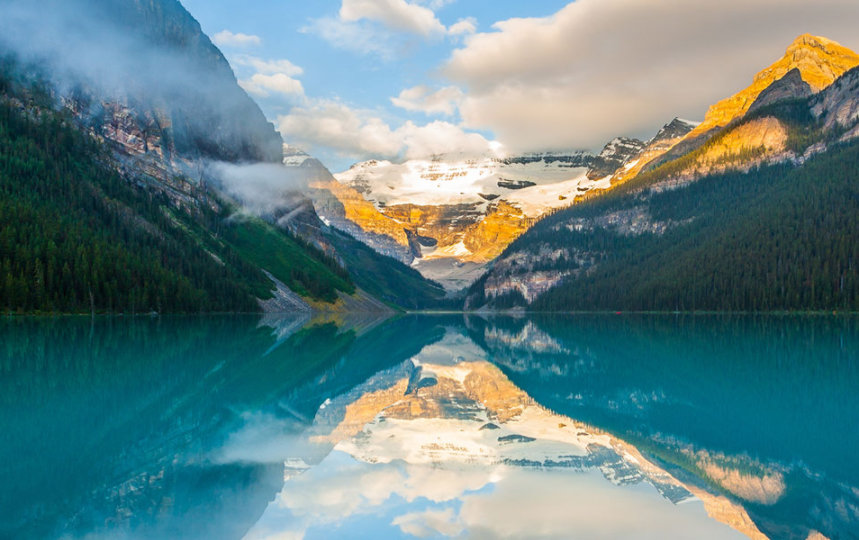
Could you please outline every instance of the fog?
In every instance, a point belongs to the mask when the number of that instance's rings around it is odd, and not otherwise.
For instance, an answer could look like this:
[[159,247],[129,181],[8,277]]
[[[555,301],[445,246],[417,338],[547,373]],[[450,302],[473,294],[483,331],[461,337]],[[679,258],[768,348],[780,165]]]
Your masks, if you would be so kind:
[[198,24],[175,0],[148,3],[112,0],[1,0],[0,51],[4,56],[12,54],[27,67],[28,75],[43,77],[61,97],[82,92],[93,100],[122,101],[144,109],[156,108],[167,113],[171,121],[177,150],[187,155],[195,154],[232,161],[249,160],[279,161],[281,140],[254,102],[239,88],[227,61],[202,33]]
[[285,208],[294,208],[278,219],[278,225],[286,225],[291,218],[302,210],[295,198],[299,198],[297,192],[304,192],[315,177],[310,169],[298,167],[289,167],[273,163],[258,163],[240,164],[224,162],[210,162],[207,167],[208,174],[223,192],[241,202],[246,210],[258,216],[269,216]]

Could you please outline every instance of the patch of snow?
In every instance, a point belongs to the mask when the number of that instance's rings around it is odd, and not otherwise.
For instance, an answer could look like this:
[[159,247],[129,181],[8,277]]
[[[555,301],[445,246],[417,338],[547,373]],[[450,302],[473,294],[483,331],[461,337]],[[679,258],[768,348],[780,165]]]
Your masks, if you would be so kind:
[[[361,190],[367,199],[378,205],[390,206],[400,204],[432,205],[473,204],[485,207],[488,203],[484,196],[496,196],[493,201],[516,202],[529,217],[538,216],[548,209],[570,204],[558,196],[574,197],[580,184],[589,182],[586,177],[587,168],[570,166],[567,162],[544,159],[527,162],[506,161],[488,157],[476,159],[452,159],[448,155],[444,159],[419,159],[397,164],[387,161],[371,161],[358,164],[346,171],[334,175],[339,182]],[[498,186],[499,182],[505,183],[530,182],[536,185],[516,189]]]
[[423,255],[425,259],[444,258],[455,258],[470,256],[472,253],[465,245],[463,241],[458,242],[458,243],[436,249]]

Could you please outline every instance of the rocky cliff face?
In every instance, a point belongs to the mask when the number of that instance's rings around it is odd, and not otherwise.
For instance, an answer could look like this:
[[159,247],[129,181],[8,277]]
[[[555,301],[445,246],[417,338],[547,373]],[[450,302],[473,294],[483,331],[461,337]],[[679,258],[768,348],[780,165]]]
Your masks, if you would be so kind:
[[810,85],[802,79],[802,75],[798,68],[794,68],[783,77],[777,80],[759,94],[748,110],[750,114],[762,108],[787,99],[804,98],[812,95],[813,91]]
[[[168,137],[180,155],[227,161],[253,161],[280,162],[282,141],[272,125],[267,121],[259,108],[238,85],[228,62],[202,31],[198,22],[175,0],[135,0],[131,2],[116,0],[99,0],[91,11],[91,16],[108,18],[115,23],[118,30],[133,36],[136,41],[154,51],[172,61],[166,69],[188,69],[188,77],[180,76],[169,71],[145,70],[136,75],[131,71],[132,78],[124,87],[128,90],[125,97],[139,106],[170,118]],[[144,49],[140,52],[145,56],[148,52]]]
[[629,156],[623,164],[611,175],[610,186],[616,186],[638,175],[647,165],[682,141],[698,124],[692,121],[675,118],[659,130],[656,135],[641,147],[639,151]]
[[247,94],[239,86],[227,61],[177,0],[49,0],[37,4],[23,0],[12,0],[6,7],[0,48],[14,55],[24,66],[38,66],[47,81],[52,83],[57,99],[70,108],[93,133],[115,143],[117,151],[145,173],[165,183],[178,173],[199,180],[194,164],[204,160],[235,162],[281,162],[281,138]]
[[613,174],[641,152],[647,144],[637,139],[620,137],[614,139],[608,143],[594,160],[588,173],[588,178],[593,179],[599,179]]
[[844,130],[842,140],[859,137],[859,85],[859,67],[848,72],[813,100],[811,109],[813,114],[824,123],[825,128],[831,130]]

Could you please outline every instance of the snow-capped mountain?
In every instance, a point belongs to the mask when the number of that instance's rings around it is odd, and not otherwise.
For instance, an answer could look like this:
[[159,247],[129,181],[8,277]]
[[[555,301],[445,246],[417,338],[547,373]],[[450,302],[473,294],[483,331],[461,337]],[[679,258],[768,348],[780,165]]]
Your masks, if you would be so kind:
[[[613,139],[597,156],[583,151],[563,153],[558,152],[525,154],[513,157],[444,155],[398,163],[376,160],[359,163],[329,180],[316,182],[314,199],[317,211],[328,222],[351,233],[379,251],[412,264],[426,275],[455,288],[465,285],[477,277],[480,267],[497,256],[540,217],[576,202],[589,193],[610,188],[615,174],[626,167],[660,135],[647,143],[627,138]],[[660,134],[670,126],[688,133],[695,125],[675,121],[663,128]]]

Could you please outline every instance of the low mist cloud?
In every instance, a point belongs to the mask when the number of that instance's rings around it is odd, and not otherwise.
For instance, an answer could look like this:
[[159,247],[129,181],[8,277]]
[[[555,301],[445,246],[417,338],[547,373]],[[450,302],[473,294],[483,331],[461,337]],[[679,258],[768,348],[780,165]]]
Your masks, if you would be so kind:
[[319,172],[309,168],[295,167],[286,167],[281,164],[269,163],[261,163],[239,164],[223,162],[210,162],[207,167],[208,172],[220,189],[241,203],[247,211],[259,216],[266,216],[293,205],[297,193],[307,189],[310,182],[317,179]]
[[[98,100],[125,101],[143,110],[160,109],[170,117],[174,142],[180,152],[199,152],[224,159],[257,159],[274,160],[279,158],[281,142],[256,105],[238,86],[228,62],[202,33],[198,24],[176,1],[157,4],[103,0],[5,0],[0,20],[0,54],[13,55],[29,69],[33,68],[63,96],[78,90]],[[282,89],[284,81],[263,81]]]

